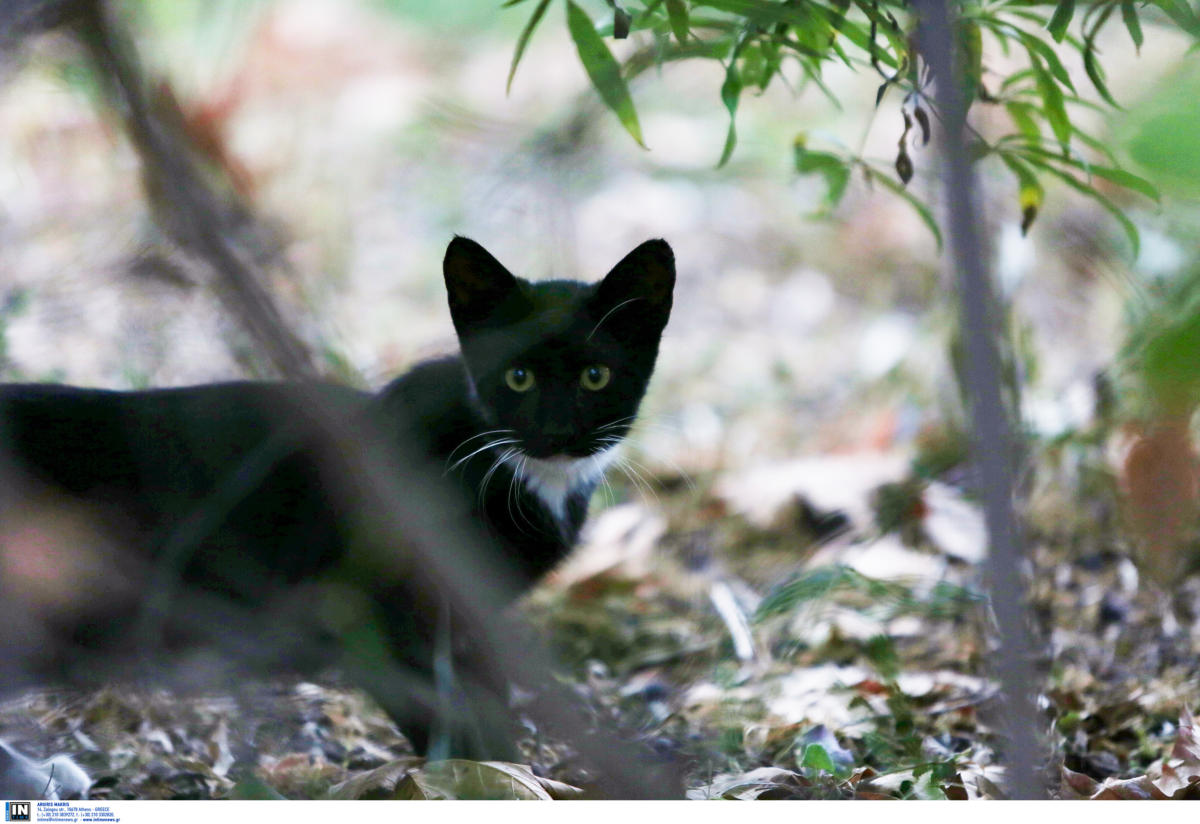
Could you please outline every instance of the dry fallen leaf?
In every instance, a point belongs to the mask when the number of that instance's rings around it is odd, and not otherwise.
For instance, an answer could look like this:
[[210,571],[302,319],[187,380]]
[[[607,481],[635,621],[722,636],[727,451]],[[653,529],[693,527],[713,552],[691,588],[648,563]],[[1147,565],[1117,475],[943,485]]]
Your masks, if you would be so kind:
[[451,759],[427,763],[422,768],[410,770],[397,784],[391,798],[398,800],[560,800],[582,797],[584,791],[573,786],[536,776],[529,766],[497,761],[478,762],[459,759]]
[[397,784],[422,760],[416,757],[395,760],[373,769],[359,773],[348,779],[335,785],[329,790],[328,797],[334,800],[351,800],[365,798],[388,798],[394,793]]

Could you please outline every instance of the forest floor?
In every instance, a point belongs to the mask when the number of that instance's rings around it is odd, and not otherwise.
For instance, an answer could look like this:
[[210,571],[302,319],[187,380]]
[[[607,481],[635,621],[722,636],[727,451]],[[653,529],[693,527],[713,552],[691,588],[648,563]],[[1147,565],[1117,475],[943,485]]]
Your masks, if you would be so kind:
[[[616,488],[632,499],[598,509],[582,548],[520,607],[550,643],[589,723],[627,729],[632,752],[675,761],[684,767],[691,798],[1003,798],[1005,759],[1016,758],[994,732],[1001,699],[989,668],[994,646],[982,594],[983,523],[977,507],[946,480],[917,479],[902,455],[861,454],[812,457],[704,478],[674,474]],[[369,698],[334,681],[255,683],[234,696],[182,697],[159,691],[48,692],[8,704],[0,712],[0,728],[9,742],[38,756],[70,752],[95,780],[92,798],[572,797],[572,786],[589,783],[588,769],[568,744],[543,735],[527,720],[524,766],[457,762],[424,764]],[[1190,711],[1198,699],[1200,579],[1187,577],[1170,599],[1140,579],[1135,564],[1103,535],[1061,515],[1047,525],[1029,524],[1031,618],[1037,641],[1037,690],[1049,790],[1055,797],[1194,798],[1199,796],[1200,748]]]

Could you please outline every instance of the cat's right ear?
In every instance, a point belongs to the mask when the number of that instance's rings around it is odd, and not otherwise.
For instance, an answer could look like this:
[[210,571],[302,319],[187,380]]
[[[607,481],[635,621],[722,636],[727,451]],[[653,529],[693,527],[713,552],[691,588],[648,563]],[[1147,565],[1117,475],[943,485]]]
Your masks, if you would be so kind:
[[593,302],[596,312],[602,318],[597,327],[617,328],[618,337],[628,338],[651,334],[656,340],[667,323],[672,305],[672,296],[675,280],[675,265],[673,251],[666,241],[657,239],[644,242],[623,258],[598,285]]
[[457,235],[448,247],[442,264],[452,318],[460,334],[494,315],[518,293],[517,279],[477,242]]

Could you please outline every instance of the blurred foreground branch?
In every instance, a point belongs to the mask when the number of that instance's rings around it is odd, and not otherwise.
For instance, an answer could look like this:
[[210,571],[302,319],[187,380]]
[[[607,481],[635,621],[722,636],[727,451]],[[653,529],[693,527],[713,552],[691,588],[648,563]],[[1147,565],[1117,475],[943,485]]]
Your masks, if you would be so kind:
[[[123,33],[108,2],[93,0],[82,5],[79,30],[103,84],[107,85],[113,106],[123,118],[132,143],[140,159],[143,182],[156,223],[175,243],[207,264],[216,279],[218,297],[264,351],[280,374],[293,378],[314,377],[313,362],[303,343],[284,323],[278,309],[262,282],[262,274],[253,262],[269,245],[262,242],[268,233],[228,184],[220,191],[206,178],[194,146],[189,144],[175,100],[161,90],[156,96],[129,37]],[[271,263],[280,264],[278,252],[267,254]]]
[[1038,717],[1034,697],[1038,682],[1033,665],[1033,649],[1028,628],[1025,585],[1022,577],[1026,564],[1014,502],[1014,463],[1019,450],[1003,393],[1001,368],[1002,316],[987,264],[988,252],[981,236],[977,188],[965,139],[966,105],[959,80],[962,56],[955,56],[952,9],[947,0],[919,0],[914,4],[920,16],[919,40],[921,51],[935,76],[938,101],[947,115],[942,159],[948,239],[958,283],[960,320],[966,355],[966,384],[974,454],[984,502],[989,541],[987,571],[992,605],[999,627],[1000,645],[994,669],[1000,681],[1005,699],[1001,728],[1007,739],[1008,788],[1015,799],[1045,798],[1045,787],[1037,776],[1046,756],[1038,735]]

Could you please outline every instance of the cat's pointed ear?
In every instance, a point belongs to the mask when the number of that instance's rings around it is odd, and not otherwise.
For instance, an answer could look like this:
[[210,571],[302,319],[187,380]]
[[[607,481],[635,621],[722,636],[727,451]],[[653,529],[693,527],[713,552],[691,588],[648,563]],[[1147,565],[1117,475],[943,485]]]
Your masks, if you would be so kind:
[[509,302],[518,291],[517,279],[477,242],[457,235],[448,247],[442,264],[452,318],[460,333],[494,314],[503,305]]
[[602,316],[599,325],[616,324],[627,333],[633,329],[659,336],[667,322],[671,310],[675,273],[674,256],[670,246],[662,238],[644,242],[623,258],[606,276],[598,286],[594,301]]

